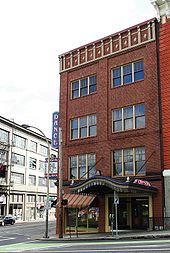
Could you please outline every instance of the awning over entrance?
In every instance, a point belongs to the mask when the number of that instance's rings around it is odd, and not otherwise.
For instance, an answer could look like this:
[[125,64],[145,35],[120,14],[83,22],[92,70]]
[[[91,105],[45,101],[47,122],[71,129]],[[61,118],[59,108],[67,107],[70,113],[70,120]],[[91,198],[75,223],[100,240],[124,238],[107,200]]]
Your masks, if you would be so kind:
[[95,176],[93,177],[88,179],[81,182],[76,182],[70,186],[70,191],[74,193],[83,194],[83,193],[90,194],[96,194],[96,195],[113,193],[113,191],[124,193],[142,193],[140,192],[147,193],[152,193],[157,192],[157,188],[154,187],[147,181],[139,179],[122,181],[124,180],[115,179],[110,177],[99,176]]
[[95,197],[94,195],[86,195],[70,194],[64,194],[63,197],[63,199],[67,199],[68,201],[68,205],[65,207],[76,208],[83,208],[89,206],[91,204]]

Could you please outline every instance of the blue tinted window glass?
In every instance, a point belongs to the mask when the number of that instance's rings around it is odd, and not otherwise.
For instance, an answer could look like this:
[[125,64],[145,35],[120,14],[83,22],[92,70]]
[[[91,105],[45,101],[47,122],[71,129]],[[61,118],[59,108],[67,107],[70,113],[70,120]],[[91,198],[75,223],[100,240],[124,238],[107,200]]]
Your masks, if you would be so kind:
[[118,150],[114,152],[113,157],[113,163],[114,171],[114,175],[118,175],[122,176],[122,151],[120,150]]
[[87,79],[82,79],[80,82],[80,96],[84,96],[88,95],[88,79],[86,78]]
[[121,85],[121,67],[114,69],[113,72],[113,87],[116,87]]
[[139,61],[139,62],[134,63],[134,81],[143,80],[144,78],[144,65],[143,61]]
[[78,119],[74,119],[73,118],[72,123],[71,127],[72,126],[71,128],[73,129],[78,128]]
[[132,64],[130,64],[123,67],[123,78],[124,84],[127,84],[132,82]]
[[79,81],[76,81],[72,83],[72,98],[76,98],[79,97]]
[[79,97],[79,90],[73,90],[72,93],[72,98],[76,98]]
[[87,117],[81,117],[80,120],[80,127],[87,126]]
[[89,79],[89,92],[90,94],[96,92],[96,76],[91,76]]
[[134,73],[134,80],[136,81],[145,79],[144,78],[144,71],[142,71]]
[[138,116],[146,114],[145,113],[145,108],[144,104],[138,104],[140,105],[136,105],[135,108],[135,115]]

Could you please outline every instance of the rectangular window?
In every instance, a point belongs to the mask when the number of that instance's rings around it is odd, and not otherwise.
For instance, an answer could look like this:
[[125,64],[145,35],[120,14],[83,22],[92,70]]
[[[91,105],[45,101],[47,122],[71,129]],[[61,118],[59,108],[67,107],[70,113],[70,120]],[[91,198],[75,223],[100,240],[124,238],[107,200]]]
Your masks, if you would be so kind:
[[130,63],[130,64],[125,65],[114,68],[112,71],[113,80],[112,87],[115,88],[122,85],[125,85],[139,81],[144,79],[144,64],[143,60],[141,60],[139,61]]
[[37,143],[33,141],[30,141],[30,150],[34,152],[37,152]]
[[137,61],[139,62],[134,63],[134,81],[143,80],[144,78],[144,65],[143,61]]
[[78,139],[78,119],[74,119],[72,120],[71,121],[71,139]]
[[32,175],[29,175],[29,186],[35,186],[36,184],[36,176]]
[[89,129],[88,134],[89,132],[89,136],[96,136],[96,128],[97,130],[96,123],[96,115],[90,115],[88,118],[88,123]]
[[39,170],[45,173],[46,168],[46,164],[45,161],[39,161]]
[[74,81],[76,82],[72,82],[72,98],[76,98],[80,96],[79,93],[79,81]]
[[48,148],[45,146],[40,144],[40,154],[46,156],[47,157],[48,152]]
[[138,147],[134,148],[130,148],[121,150],[115,150],[113,153],[113,175],[116,176],[126,176],[133,175],[131,176],[141,175],[145,175],[146,171],[145,162],[145,148],[143,147]]
[[56,187],[55,182],[56,184],[56,180],[54,180],[50,179],[50,188],[55,188]]
[[119,68],[115,68],[113,71],[113,87],[116,87],[121,86],[122,83],[121,78],[121,67],[117,67]]
[[96,84],[96,76],[92,76],[90,77],[89,78],[89,94],[91,94],[96,92],[96,87],[97,89]]
[[115,109],[113,112],[113,132],[118,132],[122,131],[122,109]]
[[138,104],[140,105],[136,105],[135,108],[135,128],[141,128],[145,127],[145,108],[144,104]]
[[69,171],[70,179],[82,179],[91,177],[95,175],[95,168],[96,158],[95,154],[84,154],[80,155],[72,156],[70,158],[70,163],[69,161],[70,166]]
[[117,132],[130,130],[133,129],[144,128],[145,126],[145,105],[143,104],[140,104],[136,105],[123,108],[116,109],[112,111],[113,123],[113,132]]
[[78,160],[79,158],[78,164],[79,162],[79,166],[78,177],[81,178],[86,178],[86,155],[79,155]]
[[133,129],[133,107],[131,106],[132,107],[128,107],[124,108],[123,112],[124,114],[124,130],[128,130]]
[[92,94],[96,92],[97,88],[96,75],[92,75],[94,76],[91,76],[78,80],[72,82],[71,85],[71,98],[74,99],[80,97],[86,96]]
[[26,200],[26,202],[32,203],[31,202],[35,203],[36,196],[34,195],[27,195]]
[[122,174],[122,150],[116,150],[118,151],[114,151],[113,158],[114,174],[116,176],[121,176]]
[[0,142],[2,142],[6,144],[10,143],[9,142],[9,132],[6,131],[2,129],[0,129]]
[[88,79],[86,78],[81,80],[80,81],[80,96],[87,96],[88,94]]
[[123,83],[126,84],[132,83],[132,64],[128,64],[128,65],[123,66]]
[[70,179],[77,179],[77,167],[78,161],[77,160],[77,156],[74,156],[70,157]]
[[38,184],[39,186],[43,186],[46,187],[47,185],[47,179],[44,177],[39,177],[38,180]]
[[0,164],[4,164],[7,163],[7,151],[3,149],[0,149]]
[[13,153],[12,154],[12,164],[20,165],[21,166],[25,166],[25,156],[19,154]]
[[13,183],[16,184],[24,184],[24,174],[17,173],[11,172],[11,181],[15,182]]
[[29,169],[31,169],[36,170],[37,164],[37,159],[30,157],[29,162]]
[[87,116],[84,116],[79,118],[73,119],[71,121],[71,138],[72,140],[81,138],[85,138],[89,137],[96,136],[97,132],[97,128],[96,115],[91,115]]
[[79,121],[80,121],[80,138],[88,137],[87,136],[87,117],[81,117]]
[[125,176],[132,175],[134,174],[134,170],[133,157],[133,149],[131,148],[127,149],[125,149],[124,152],[124,174]]
[[96,155],[94,154],[87,154],[87,163],[88,169],[87,167],[88,174],[88,178],[93,177],[96,173],[96,165],[95,167],[96,159]]
[[145,174],[145,169],[146,171],[145,164],[145,151],[144,147],[138,147],[137,149],[136,147],[135,154],[135,158],[136,174],[140,175],[141,173],[142,175]]
[[24,149],[26,148],[26,139],[20,136],[14,134],[13,137],[13,145],[16,147]]

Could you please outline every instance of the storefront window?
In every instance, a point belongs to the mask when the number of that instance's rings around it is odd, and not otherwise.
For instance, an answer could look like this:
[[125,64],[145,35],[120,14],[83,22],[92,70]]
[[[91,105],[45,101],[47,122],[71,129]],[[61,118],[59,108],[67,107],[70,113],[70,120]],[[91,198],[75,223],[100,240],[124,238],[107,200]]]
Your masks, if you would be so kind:
[[72,230],[77,230],[78,232],[89,231],[87,232],[93,231],[97,231],[98,227],[99,215],[99,208],[97,207],[90,207],[88,208],[77,209],[75,208],[68,208],[67,217],[67,223],[66,232],[71,229]]

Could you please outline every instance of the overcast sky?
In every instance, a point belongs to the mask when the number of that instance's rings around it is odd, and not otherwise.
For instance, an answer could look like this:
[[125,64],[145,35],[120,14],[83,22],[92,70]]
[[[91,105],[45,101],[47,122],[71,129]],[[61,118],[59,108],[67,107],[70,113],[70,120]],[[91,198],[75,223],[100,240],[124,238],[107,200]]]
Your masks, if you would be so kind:
[[26,123],[40,128],[47,136],[51,138],[52,121],[52,113],[59,110],[59,71],[58,56],[63,53],[80,46],[124,29],[151,18],[156,17],[156,13],[149,0],[123,0],[119,1],[115,0],[0,0],[0,96],[0,115],[8,119],[12,119],[19,124]]

